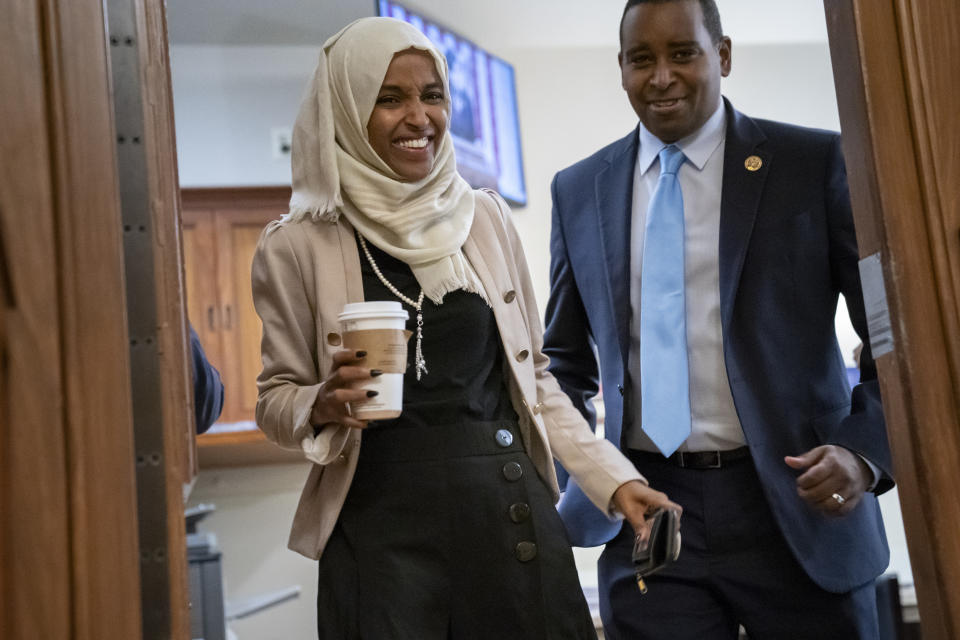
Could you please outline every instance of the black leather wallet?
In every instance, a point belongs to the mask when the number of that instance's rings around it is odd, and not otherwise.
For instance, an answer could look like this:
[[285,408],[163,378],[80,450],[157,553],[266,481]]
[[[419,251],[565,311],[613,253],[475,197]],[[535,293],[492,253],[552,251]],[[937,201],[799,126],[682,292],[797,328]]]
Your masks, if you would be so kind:
[[658,571],[678,558],[680,547],[679,526],[679,515],[677,511],[670,509],[659,509],[650,516],[652,520],[649,537],[637,536],[632,554],[637,580],[641,593],[646,593],[647,589],[644,578]]

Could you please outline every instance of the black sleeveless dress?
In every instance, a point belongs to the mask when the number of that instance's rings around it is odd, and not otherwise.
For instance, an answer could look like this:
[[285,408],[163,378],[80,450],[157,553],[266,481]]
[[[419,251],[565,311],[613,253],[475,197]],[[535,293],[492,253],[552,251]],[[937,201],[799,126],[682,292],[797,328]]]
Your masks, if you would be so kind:
[[[337,525],[319,561],[318,637],[341,640],[478,640],[482,639],[555,640],[597,638],[583,597],[566,533],[552,502],[551,495],[524,451],[504,378],[503,350],[492,311],[478,295],[458,291],[447,294],[441,306],[424,299],[423,351],[429,373],[417,382],[413,364],[415,336],[410,339],[402,415],[397,419],[372,423],[362,436],[357,469]],[[415,300],[420,290],[408,266],[367,243],[383,275],[406,296]],[[377,277],[361,252],[365,300],[397,300]],[[415,311],[405,305],[411,316],[406,328],[415,331]]]

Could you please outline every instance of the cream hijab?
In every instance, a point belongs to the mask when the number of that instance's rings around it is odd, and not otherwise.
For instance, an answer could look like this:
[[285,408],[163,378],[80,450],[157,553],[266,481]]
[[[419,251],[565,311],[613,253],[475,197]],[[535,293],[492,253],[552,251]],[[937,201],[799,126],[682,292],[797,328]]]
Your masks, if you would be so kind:
[[391,18],[363,18],[348,25],[324,44],[314,76],[303,99],[293,131],[292,159],[293,193],[287,218],[336,221],[341,213],[370,242],[410,266],[426,297],[439,304],[446,293],[460,288],[484,295],[482,285],[461,251],[472,224],[474,212],[474,192],[458,173],[448,127],[437,150],[433,169],[422,181],[405,183],[376,153],[368,141],[367,125],[388,67],[395,53],[415,47],[432,55],[449,101],[449,88],[445,58],[424,35],[407,23]]

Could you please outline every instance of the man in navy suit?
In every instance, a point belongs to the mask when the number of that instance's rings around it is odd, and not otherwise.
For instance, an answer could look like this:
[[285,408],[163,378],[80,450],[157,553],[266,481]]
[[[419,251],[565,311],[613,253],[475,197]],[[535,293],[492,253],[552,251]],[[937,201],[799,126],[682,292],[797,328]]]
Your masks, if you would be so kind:
[[[677,562],[647,580],[648,593],[639,593],[631,566],[632,530],[605,518],[570,480],[559,508],[577,546],[607,545],[599,562],[601,613],[607,638],[735,638],[741,624],[752,638],[874,638],[878,635],[873,579],[887,567],[889,555],[876,495],[894,486],[874,361],[866,345],[861,358],[861,380],[851,391],[833,327],[839,293],[844,295],[855,330],[868,345],[854,230],[838,134],[748,118],[720,96],[720,80],[731,71],[731,49],[713,0],[629,0],[621,23],[619,60],[623,86],[640,122],[637,130],[556,175],[553,184],[551,294],[547,310],[546,349],[554,376],[589,420],[596,421],[590,399],[603,389],[605,436],[623,449],[652,484],[683,506],[683,547]],[[661,172],[659,152],[673,144],[684,154],[677,176],[682,197],[679,276],[685,301],[680,313],[688,371],[678,388],[646,401],[651,405],[689,401],[678,450],[656,445],[643,427],[641,382],[671,370],[678,360],[641,371],[641,273],[650,263],[643,261],[650,206]]]

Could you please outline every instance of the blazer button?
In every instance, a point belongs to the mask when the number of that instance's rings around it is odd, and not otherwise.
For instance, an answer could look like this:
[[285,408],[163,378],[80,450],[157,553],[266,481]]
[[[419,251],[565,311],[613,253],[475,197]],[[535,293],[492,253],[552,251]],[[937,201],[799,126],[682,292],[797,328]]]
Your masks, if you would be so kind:
[[528,562],[534,559],[537,554],[537,547],[534,542],[526,541],[521,541],[516,546],[515,551],[517,559],[521,562]]
[[332,332],[328,333],[326,338],[328,345],[333,346],[340,346],[342,342],[341,336],[338,333]]
[[509,516],[512,522],[519,524],[527,520],[531,513],[531,509],[528,503],[514,503],[509,508]]
[[522,362],[526,360],[529,355],[529,351],[525,349],[518,352],[515,357],[518,362]]
[[516,293],[513,289],[505,293],[503,297],[504,302],[509,304],[513,302],[516,297]]
[[523,472],[521,465],[516,462],[508,462],[503,466],[502,471],[503,476],[510,482],[514,482],[522,478]]
[[513,434],[509,430],[505,429],[499,429],[495,435],[495,439],[498,445],[505,448],[510,446],[513,442]]
[[537,402],[534,406],[532,410],[533,414],[536,415],[540,414],[545,406],[543,402]]

